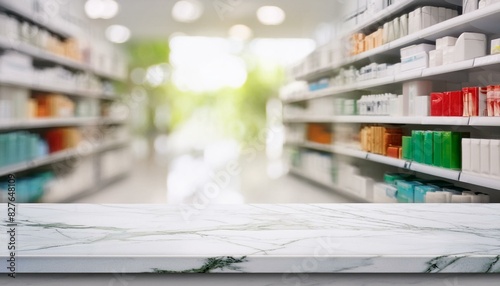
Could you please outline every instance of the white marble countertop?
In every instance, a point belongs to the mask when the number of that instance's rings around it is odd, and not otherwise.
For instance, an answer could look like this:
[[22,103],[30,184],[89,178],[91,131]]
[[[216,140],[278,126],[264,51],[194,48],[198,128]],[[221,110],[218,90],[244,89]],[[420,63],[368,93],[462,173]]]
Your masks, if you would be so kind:
[[[214,205],[191,214],[191,208],[171,205],[97,205],[75,204],[20,204],[16,217],[16,273],[55,273],[68,272],[97,273],[101,272],[130,273],[157,272],[161,273],[224,272],[251,273],[296,273],[303,272],[326,273],[353,272],[376,273],[414,273],[455,272],[477,273],[500,272],[500,204],[394,204],[390,205],[364,204],[272,205]],[[1,272],[6,273],[8,253],[6,230],[0,233]],[[0,208],[3,230],[6,226],[7,207],[4,203]]]

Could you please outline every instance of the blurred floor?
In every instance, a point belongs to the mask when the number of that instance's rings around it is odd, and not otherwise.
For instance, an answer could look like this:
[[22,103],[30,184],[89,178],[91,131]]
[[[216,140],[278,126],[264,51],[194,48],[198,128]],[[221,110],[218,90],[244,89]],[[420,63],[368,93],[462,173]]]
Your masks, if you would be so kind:
[[[230,196],[223,192],[224,198],[212,201],[214,203],[340,203],[348,203],[352,201],[331,191],[291,175],[284,175],[276,179],[269,178],[267,164],[264,156],[259,156],[255,160],[242,166],[242,171],[237,181],[237,187],[228,192]],[[175,190],[168,190],[171,194],[167,195],[167,180],[168,170],[151,161],[146,161],[141,163],[136,163],[128,178],[112,185],[92,195],[80,199],[74,202],[81,203],[142,203],[146,204],[153,203],[161,204],[166,203],[179,203],[178,199],[168,201],[167,197],[179,197],[179,194],[175,194]],[[190,203],[183,199],[182,203]]]
[[[287,165],[284,160],[285,155],[283,150],[284,128],[279,124],[272,128],[268,126],[266,139],[256,138],[253,143],[244,146],[237,140],[223,136],[212,112],[208,110],[202,110],[197,112],[179,128],[168,135],[158,135],[147,138],[139,136],[132,141],[132,155],[124,160],[134,160],[131,158],[145,158],[135,163],[129,176],[124,180],[114,184],[95,194],[79,199],[78,203],[158,203],[199,205],[203,207],[209,204],[266,203],[348,203],[352,201],[325,188],[287,174]],[[275,110],[268,109],[268,114],[281,114],[281,107],[270,104]]]

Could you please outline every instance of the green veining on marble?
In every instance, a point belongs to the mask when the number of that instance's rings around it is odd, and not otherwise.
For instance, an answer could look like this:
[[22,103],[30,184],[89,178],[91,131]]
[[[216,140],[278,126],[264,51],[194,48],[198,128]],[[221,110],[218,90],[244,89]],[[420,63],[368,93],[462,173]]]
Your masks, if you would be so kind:
[[497,273],[494,271],[492,272],[492,269],[495,264],[500,260],[500,256],[496,256],[494,260],[493,259],[492,263],[490,263],[486,271],[484,272],[487,273]]
[[176,273],[209,273],[217,269],[221,269],[221,270],[226,268],[232,270],[240,270],[240,267],[233,265],[239,263],[246,262],[246,255],[240,258],[236,258],[229,256],[225,256],[221,257],[217,257],[211,258],[206,259],[204,264],[200,268],[196,268],[185,270],[180,271],[162,270],[155,268],[153,269],[153,273],[165,274]]
[[439,256],[428,262],[429,266],[426,270],[425,273],[434,273],[442,271],[444,269],[450,265],[454,263],[464,257],[457,257]]
[[48,229],[71,229],[82,230],[91,229],[96,230],[117,231],[122,231],[127,229],[115,227],[100,226],[84,225],[77,225],[62,223],[39,223],[31,222],[28,220],[23,220],[25,221],[20,221],[19,224],[22,225],[29,227],[41,228]]

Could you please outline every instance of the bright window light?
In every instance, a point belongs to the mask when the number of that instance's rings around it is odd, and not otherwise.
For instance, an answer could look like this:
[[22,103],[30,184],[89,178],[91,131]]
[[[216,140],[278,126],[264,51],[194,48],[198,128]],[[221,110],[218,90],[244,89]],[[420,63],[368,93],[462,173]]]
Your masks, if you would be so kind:
[[251,38],[253,34],[252,30],[248,27],[249,26],[239,24],[232,26],[229,30],[229,37],[232,39],[238,40],[245,41]]
[[219,38],[195,37],[184,37],[180,36],[171,40],[170,45],[171,49],[170,58],[170,62],[173,66],[172,81],[180,90],[197,92],[212,91],[227,87],[234,88],[239,88],[246,82],[247,76],[247,68],[245,62],[240,58],[231,53],[234,49],[233,45],[230,40]]
[[158,64],[160,65],[155,65],[148,68],[147,70],[146,77],[145,77],[147,82],[153,87],[157,87],[161,85],[166,82],[170,73],[170,68],[168,64]]
[[86,13],[89,18],[94,19],[110,19],[117,15],[118,11],[119,11],[119,7],[118,3],[114,0],[87,0],[84,8]]
[[203,5],[199,1],[195,0],[182,0],[175,3],[172,9],[172,16],[176,21],[188,23],[193,22],[200,18],[203,12]]
[[106,29],[105,34],[108,40],[114,43],[124,43],[129,40],[130,36],[130,31],[127,27],[120,25],[111,25]]
[[246,82],[247,76],[246,66],[242,59],[238,57],[230,55],[218,55],[206,60],[201,61],[197,64],[189,64],[180,66],[175,69],[172,77],[173,82],[180,90],[187,91],[201,92],[208,91],[215,91],[225,87],[238,88],[242,86]]
[[[312,52],[316,47],[314,40],[308,39],[253,39],[250,44],[250,52],[258,56],[258,58],[264,62],[285,65],[291,65],[302,59]],[[293,46],[293,49],[289,48]]]
[[257,11],[257,17],[260,22],[265,25],[278,25],[284,22],[285,18],[285,12],[280,8],[276,6],[261,6]]

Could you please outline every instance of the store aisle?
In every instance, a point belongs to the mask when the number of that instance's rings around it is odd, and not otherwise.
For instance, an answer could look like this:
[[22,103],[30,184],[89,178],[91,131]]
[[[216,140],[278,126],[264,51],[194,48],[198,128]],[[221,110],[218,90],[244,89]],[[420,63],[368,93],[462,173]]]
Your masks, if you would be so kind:
[[[214,203],[332,203],[348,203],[352,201],[331,191],[291,175],[285,175],[275,179],[271,179],[266,175],[265,160],[260,159],[253,163],[245,166],[239,181],[237,193],[230,192],[234,195],[227,196],[222,200],[215,201]],[[160,204],[177,202],[169,202],[167,198],[167,177],[168,171],[159,167],[154,163],[149,161],[136,164],[128,178],[110,186],[103,190],[75,201],[77,203],[156,203]]]

